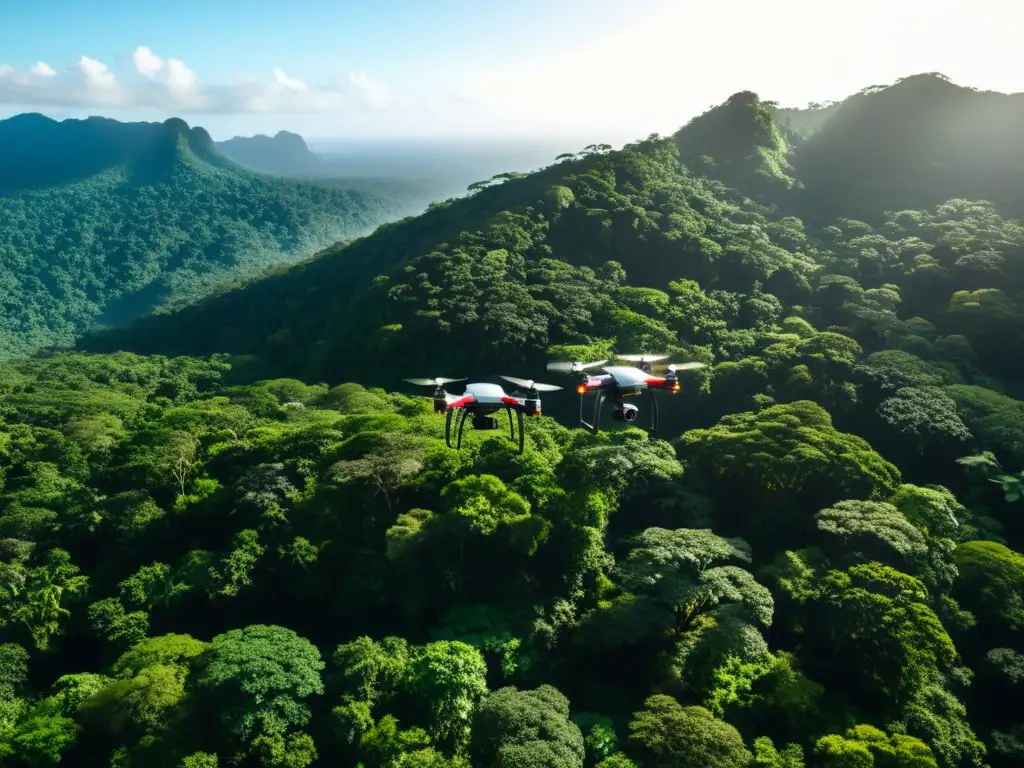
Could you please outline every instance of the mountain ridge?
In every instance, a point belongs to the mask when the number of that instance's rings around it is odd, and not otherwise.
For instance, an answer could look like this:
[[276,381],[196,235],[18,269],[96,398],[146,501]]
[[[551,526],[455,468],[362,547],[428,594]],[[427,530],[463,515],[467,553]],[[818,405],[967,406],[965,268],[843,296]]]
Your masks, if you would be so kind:
[[238,167],[218,151],[208,132],[200,126],[192,127],[178,117],[158,122],[123,122],[103,117],[93,116],[82,119],[70,118],[58,121],[38,113],[23,113],[0,121],[0,143],[16,151],[0,151],[0,194],[9,194],[23,190],[79,181],[100,172],[139,163],[151,164],[156,157],[171,162],[175,151],[191,153],[199,160],[220,168]]

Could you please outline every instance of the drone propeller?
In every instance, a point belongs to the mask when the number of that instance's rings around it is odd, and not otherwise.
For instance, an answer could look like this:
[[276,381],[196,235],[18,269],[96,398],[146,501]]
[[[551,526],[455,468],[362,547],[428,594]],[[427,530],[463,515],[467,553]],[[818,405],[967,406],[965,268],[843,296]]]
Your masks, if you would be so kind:
[[667,354],[663,355],[631,354],[617,354],[614,356],[618,359],[631,362],[647,362],[649,363],[663,360],[671,356]]
[[450,383],[465,381],[466,377],[460,378],[450,378],[438,377],[433,379],[427,378],[407,378],[402,380],[415,385],[428,386],[441,386]]
[[523,388],[528,391],[547,392],[561,390],[562,387],[554,385],[539,383],[532,380],[526,380],[509,376],[501,375],[500,377]]
[[669,372],[674,373],[677,371],[698,369],[701,368],[706,367],[707,364],[702,362],[685,362],[687,363],[671,364],[668,367]]
[[569,373],[575,373],[592,368],[598,367],[605,364],[608,360],[601,360],[594,362],[587,363],[579,362],[573,362],[561,361],[549,362],[546,367],[548,371],[553,371]]
[[[444,392],[444,398],[447,403],[451,403],[461,399],[461,395]],[[434,401],[441,399],[438,397],[423,395],[414,395],[413,398]]]

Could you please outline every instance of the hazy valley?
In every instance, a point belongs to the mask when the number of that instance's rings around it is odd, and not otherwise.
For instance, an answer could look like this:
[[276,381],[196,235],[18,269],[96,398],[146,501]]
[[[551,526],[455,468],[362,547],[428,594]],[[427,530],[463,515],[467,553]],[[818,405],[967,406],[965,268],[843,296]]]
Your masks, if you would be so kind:
[[392,139],[306,140],[296,134],[280,132],[274,136],[237,137],[217,144],[220,151],[237,162],[264,172],[286,176],[344,180],[350,183],[367,183],[384,180],[405,185],[412,191],[426,197],[425,203],[463,195],[469,185],[504,172],[529,172],[545,166],[557,155],[578,150],[591,142],[553,139]]

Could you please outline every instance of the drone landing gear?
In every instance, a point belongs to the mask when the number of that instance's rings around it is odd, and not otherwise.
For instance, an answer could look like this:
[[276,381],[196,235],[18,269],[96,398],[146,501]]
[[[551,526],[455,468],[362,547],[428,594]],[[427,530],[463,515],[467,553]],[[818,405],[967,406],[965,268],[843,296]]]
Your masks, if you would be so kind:
[[[449,408],[446,413],[445,426],[445,440],[447,448],[460,448],[466,413],[465,409],[454,410]],[[457,446],[453,446],[451,441],[453,414],[456,420]]]
[[593,434],[597,434],[600,428],[600,424],[601,408],[607,396],[602,392],[596,394],[592,418],[594,423],[589,423],[585,420],[583,415],[584,405],[584,398],[581,394],[580,401],[580,423],[585,427]]
[[[451,440],[452,432],[453,410],[449,409],[446,414],[445,429],[445,441],[448,448],[461,449],[464,428],[468,413],[467,409],[459,409],[458,415],[454,417],[457,422],[455,426],[456,440],[454,447]],[[509,418],[510,437],[512,441],[516,442],[517,432],[512,412],[515,411],[518,423],[518,448],[520,453],[524,453],[525,441],[524,421],[522,411],[507,406],[506,410]]]
[[[603,392],[598,392],[596,396],[593,410],[592,423],[588,423],[583,417],[584,403],[584,397],[580,397],[580,423],[593,434],[597,434],[600,429],[600,423],[602,412],[602,407],[605,401],[609,400],[615,404],[620,412],[625,410],[620,398],[610,396]],[[654,390],[647,389],[651,406],[651,426],[647,428],[648,432],[653,433],[657,431],[658,425],[658,403]],[[632,421],[628,417],[619,420]]]
[[517,433],[513,423],[513,409],[515,411],[518,422],[518,447],[519,453],[523,453],[525,446],[525,437],[523,413],[520,409],[506,408],[509,417],[510,435],[511,440],[515,442]]

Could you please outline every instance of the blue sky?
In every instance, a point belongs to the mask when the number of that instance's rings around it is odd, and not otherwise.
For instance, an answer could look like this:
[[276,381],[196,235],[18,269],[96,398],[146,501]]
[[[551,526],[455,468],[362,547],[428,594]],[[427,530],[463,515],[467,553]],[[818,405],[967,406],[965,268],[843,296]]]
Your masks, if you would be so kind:
[[3,25],[0,29],[0,117],[29,110],[61,117],[101,114],[120,119],[162,119],[174,115],[205,126],[219,139],[288,128],[310,137],[459,135],[593,135],[596,130],[616,141],[671,130],[735,91],[749,89],[788,104],[842,97],[863,87],[923,71],[941,71],[963,84],[1008,91],[1024,91],[1024,78],[1006,0],[862,0],[848,4],[810,0],[698,0],[375,0],[369,3],[340,0],[218,0],[142,3],[125,0],[3,0]]
[[[238,74],[257,73],[277,65],[297,77],[309,79],[333,69],[371,71],[374,77],[390,80],[417,79],[418,69],[460,70],[476,59],[499,58],[505,60],[526,57],[531,51],[590,36],[616,16],[609,12],[623,3],[612,0],[521,0],[505,3],[470,0],[369,0],[362,2],[339,0],[178,0],[174,2],[144,3],[127,0],[45,0],[6,0],[0,50],[7,64],[28,66],[38,60],[58,63],[79,52],[110,64],[130,62],[130,54],[139,44],[180,59],[212,80],[228,81]],[[636,14],[658,6],[655,0],[630,0]]]

